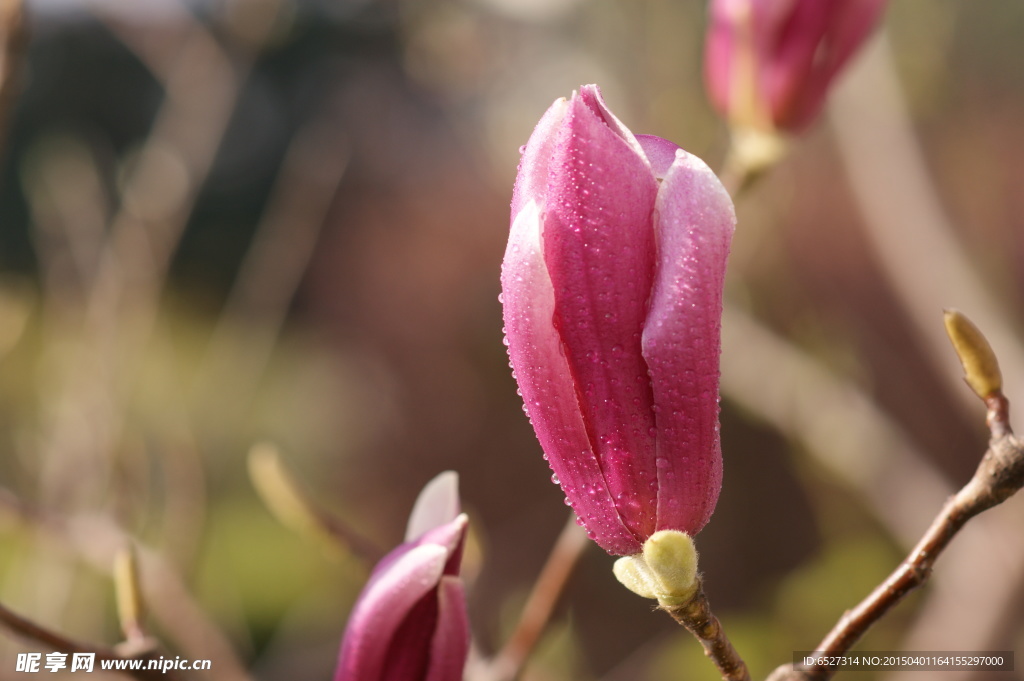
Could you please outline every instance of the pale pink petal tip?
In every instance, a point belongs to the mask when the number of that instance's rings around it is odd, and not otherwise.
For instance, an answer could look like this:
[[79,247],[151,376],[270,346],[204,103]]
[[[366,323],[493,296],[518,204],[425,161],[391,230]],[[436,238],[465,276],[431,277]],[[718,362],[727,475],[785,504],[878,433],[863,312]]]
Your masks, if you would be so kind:
[[413,541],[430,530],[452,521],[460,512],[458,492],[458,474],[453,471],[446,471],[433,478],[423,489],[417,499],[409,518],[405,537],[405,541]]

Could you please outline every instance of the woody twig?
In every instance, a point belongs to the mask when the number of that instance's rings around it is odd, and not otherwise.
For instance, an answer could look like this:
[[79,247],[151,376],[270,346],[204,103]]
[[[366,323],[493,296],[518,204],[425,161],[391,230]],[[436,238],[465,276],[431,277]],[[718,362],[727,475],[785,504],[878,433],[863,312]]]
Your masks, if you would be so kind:
[[[961,313],[950,309],[945,316],[946,329],[963,366],[966,382],[987,407],[986,422],[990,431],[989,446],[971,480],[947,502],[919,542],[896,570],[856,607],[846,612],[814,651],[817,659],[837,658],[850,649],[868,629],[909,593],[927,581],[939,556],[971,518],[1011,497],[1024,485],[1024,444],[1013,433],[1009,420],[1009,403],[1002,391],[1002,378],[995,354],[981,332]],[[822,662],[811,665],[785,665],[773,672],[768,681],[825,681],[834,675],[837,669]]]

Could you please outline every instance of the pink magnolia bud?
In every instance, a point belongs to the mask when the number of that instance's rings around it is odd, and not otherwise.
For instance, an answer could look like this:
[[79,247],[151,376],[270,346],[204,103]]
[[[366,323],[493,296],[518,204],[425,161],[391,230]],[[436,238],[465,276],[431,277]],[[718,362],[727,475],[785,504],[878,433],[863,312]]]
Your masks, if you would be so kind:
[[821,110],[827,90],[838,73],[864,41],[879,18],[886,0],[711,0],[709,29],[705,49],[705,78],[712,102],[718,110],[732,122],[750,127],[770,127],[795,131],[807,126]]
[[512,366],[530,418],[547,459],[570,504],[594,541],[611,554],[628,555],[640,552],[643,542],[657,530],[672,529],[694,534],[706,524],[720,491],[722,469],[718,420],[720,329],[725,264],[735,223],[732,204],[724,188],[703,162],[660,137],[635,136],[608,111],[596,86],[590,85],[567,101],[558,99],[541,119],[524,150],[512,204],[512,228],[501,271],[505,332]]
[[458,574],[467,523],[467,516],[458,512],[457,477],[451,472],[441,474],[424,488],[410,518],[406,541],[383,558],[373,571],[351,614],[343,641],[334,681],[462,681],[470,635],[462,584]]

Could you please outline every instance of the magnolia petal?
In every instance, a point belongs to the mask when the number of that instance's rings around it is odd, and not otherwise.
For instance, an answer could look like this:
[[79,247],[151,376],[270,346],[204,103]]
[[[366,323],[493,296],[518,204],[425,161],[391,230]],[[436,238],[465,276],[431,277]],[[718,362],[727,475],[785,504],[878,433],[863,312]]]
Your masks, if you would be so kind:
[[385,656],[380,678],[372,681],[421,681],[425,677],[429,662],[431,641],[437,618],[437,594],[435,589],[424,595],[407,614],[392,636]]
[[575,385],[562,348],[562,342],[552,323],[555,307],[553,287],[542,255],[540,210],[536,202],[528,201],[517,214],[512,225],[501,276],[504,321],[511,364],[524,401],[525,408],[548,461],[569,502],[595,541],[610,553],[627,554],[639,552],[641,544],[622,523],[591,445],[578,404]]
[[816,45],[816,50],[807,58],[811,66],[807,71],[805,81],[784,116],[779,112],[779,126],[800,129],[810,124],[823,108],[828,90],[839,73],[864,42],[878,21],[887,0],[851,0],[829,4],[829,16]]
[[[705,76],[709,95],[719,111],[747,125],[770,123],[779,129],[798,130],[807,126],[821,111],[829,87],[843,67],[864,41],[879,18],[887,0],[712,0],[709,27],[705,50]],[[770,121],[750,118],[754,111],[769,113]]]
[[468,517],[464,513],[459,515],[450,522],[428,531],[415,543],[419,545],[430,543],[441,546],[448,551],[449,557],[444,569],[444,575],[458,575],[468,526]]
[[553,103],[541,118],[523,151],[513,195],[511,212],[513,221],[528,201],[542,203],[547,193],[550,161],[554,157],[557,135],[561,124],[568,110],[568,103],[563,97]]
[[722,465],[718,423],[720,332],[725,265],[735,224],[735,213],[727,192],[709,168],[696,157],[680,150],[658,193],[655,224],[659,244],[658,269],[643,338],[643,354],[649,367],[657,413],[658,529],[675,529],[694,535],[704,526],[713,511],[721,486]]
[[585,104],[621,139],[640,157],[645,157],[638,139],[614,114],[607,106],[604,101],[598,86],[592,84],[582,86],[579,95],[579,100]]
[[463,587],[459,579],[451,577],[443,577],[438,587],[437,598],[437,621],[430,649],[429,664],[423,681],[461,681],[469,647],[470,631]]
[[752,34],[750,0],[711,0],[709,11],[709,20],[703,64],[705,85],[713,105],[722,115],[730,116],[742,99],[749,98],[751,93],[744,91],[754,84],[752,69],[752,50],[748,49],[743,53],[746,38]]
[[382,678],[389,647],[398,629],[420,600],[437,587],[448,558],[448,550],[432,543],[419,546],[403,545],[394,550],[375,570],[350,616],[340,653],[334,681],[375,681]]
[[830,20],[826,38],[831,45],[831,57],[825,68],[829,78],[833,78],[856,52],[877,23],[889,0],[852,0],[840,3]]
[[405,541],[414,541],[433,529],[449,523],[459,515],[460,508],[458,492],[458,474],[453,471],[446,471],[433,478],[421,491],[413,507],[407,526]]
[[555,325],[563,345],[590,440],[623,522],[640,539],[654,531],[655,516],[648,500],[656,495],[652,401],[647,369],[640,352],[640,339],[654,272],[654,233],[651,219],[658,186],[646,157],[620,136],[582,97],[574,97],[561,127],[542,219],[544,258],[555,293]]
[[761,94],[769,99],[773,121],[782,128],[792,127],[797,119],[805,116],[808,106],[815,106],[815,115],[820,104],[816,106],[809,96],[809,87],[816,81],[822,81],[823,87],[828,81],[821,78],[832,47],[823,38],[831,15],[840,2],[803,1],[795,2],[791,0],[787,3],[756,3],[755,8],[755,36]]
[[663,180],[676,159],[676,152],[680,149],[678,145],[666,139],[653,135],[636,135],[636,138],[649,162],[655,177],[659,180]]

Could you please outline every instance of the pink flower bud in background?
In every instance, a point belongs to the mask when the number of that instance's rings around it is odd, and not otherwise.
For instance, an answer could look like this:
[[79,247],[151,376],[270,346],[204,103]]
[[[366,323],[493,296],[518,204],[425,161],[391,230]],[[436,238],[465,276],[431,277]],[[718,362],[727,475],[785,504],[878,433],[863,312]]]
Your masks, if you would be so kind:
[[734,124],[758,128],[773,127],[777,129],[795,131],[807,126],[821,111],[829,85],[867,37],[879,18],[887,0],[711,0],[710,22],[705,49],[705,78],[711,99],[717,110]]
[[458,574],[467,525],[466,515],[458,513],[457,476],[450,472],[440,475],[424,488],[411,515],[405,542],[384,557],[374,569],[351,614],[341,648],[335,681],[461,681],[468,651],[470,634],[462,584]]
[[692,535],[706,525],[720,492],[722,469],[718,421],[720,330],[725,265],[735,221],[731,199],[705,163],[662,138],[634,135],[607,109],[596,86],[589,85],[569,100],[557,100],[542,118],[524,149],[512,204],[512,226],[501,274],[506,340],[513,369],[528,414],[549,463],[569,502],[591,537],[610,554],[638,554],[645,539],[659,529],[676,529]]

